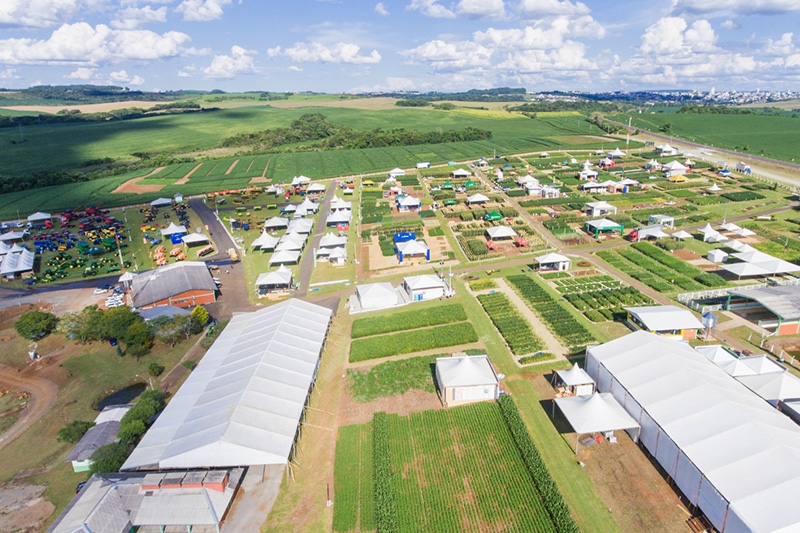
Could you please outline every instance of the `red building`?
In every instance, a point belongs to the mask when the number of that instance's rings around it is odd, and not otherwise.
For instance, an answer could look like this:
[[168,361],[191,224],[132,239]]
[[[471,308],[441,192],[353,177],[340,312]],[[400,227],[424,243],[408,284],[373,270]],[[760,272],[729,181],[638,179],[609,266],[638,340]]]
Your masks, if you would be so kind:
[[203,304],[213,303],[216,299],[217,287],[205,263],[201,262],[187,261],[164,266],[152,271],[145,272],[134,275],[131,285],[134,307],[140,309],[150,309],[155,307],[168,305],[185,308]]

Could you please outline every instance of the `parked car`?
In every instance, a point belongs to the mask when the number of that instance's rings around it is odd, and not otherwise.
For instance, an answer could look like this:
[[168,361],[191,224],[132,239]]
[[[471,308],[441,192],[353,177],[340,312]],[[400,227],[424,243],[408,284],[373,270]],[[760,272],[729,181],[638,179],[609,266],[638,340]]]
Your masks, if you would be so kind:
[[94,290],[94,294],[103,294],[107,292],[108,292],[108,290],[107,288],[103,288],[99,287]]

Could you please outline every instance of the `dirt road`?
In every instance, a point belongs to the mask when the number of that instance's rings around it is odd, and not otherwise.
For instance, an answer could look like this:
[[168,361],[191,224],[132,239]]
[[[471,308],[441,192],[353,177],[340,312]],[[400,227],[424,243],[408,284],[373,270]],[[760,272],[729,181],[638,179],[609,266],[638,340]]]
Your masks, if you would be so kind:
[[56,385],[50,381],[42,378],[28,376],[8,366],[0,365],[0,384],[11,390],[23,390],[29,392],[31,397],[29,404],[15,424],[0,436],[0,450],[28,429],[55,405],[58,389]]

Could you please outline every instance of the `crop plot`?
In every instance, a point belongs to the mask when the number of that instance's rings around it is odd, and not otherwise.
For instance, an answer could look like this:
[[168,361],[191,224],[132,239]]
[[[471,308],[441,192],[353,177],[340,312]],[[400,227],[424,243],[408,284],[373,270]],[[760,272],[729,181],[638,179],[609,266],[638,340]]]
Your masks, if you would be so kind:
[[574,278],[558,279],[554,281],[556,288],[573,307],[582,312],[591,322],[601,322],[614,320],[615,314],[621,313],[623,307],[632,306],[649,305],[653,303],[651,299],[636,289],[610,276],[603,275],[583,278]]
[[543,349],[544,343],[533,331],[526,319],[517,311],[515,307],[504,294],[497,292],[480,295],[477,298],[504,339],[513,354],[517,356],[532,353]]

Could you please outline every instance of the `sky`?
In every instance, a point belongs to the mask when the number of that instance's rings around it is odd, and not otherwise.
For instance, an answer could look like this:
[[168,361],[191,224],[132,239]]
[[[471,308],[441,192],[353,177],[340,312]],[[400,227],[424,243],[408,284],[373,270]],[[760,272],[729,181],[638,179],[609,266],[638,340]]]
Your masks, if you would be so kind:
[[556,90],[599,91],[666,90],[798,90],[800,63],[800,0],[614,0],[385,0],[381,1],[313,0],[0,0],[0,87],[19,88],[42,84],[57,85],[85,83],[118,85],[141,90],[307,91],[328,92],[419,91],[453,91],[504,86],[525,87],[529,92]]

